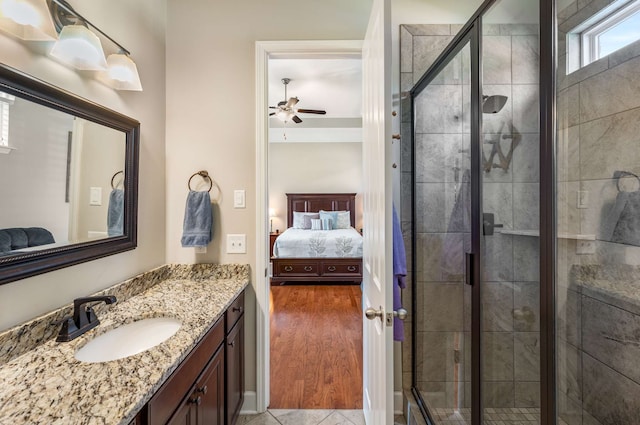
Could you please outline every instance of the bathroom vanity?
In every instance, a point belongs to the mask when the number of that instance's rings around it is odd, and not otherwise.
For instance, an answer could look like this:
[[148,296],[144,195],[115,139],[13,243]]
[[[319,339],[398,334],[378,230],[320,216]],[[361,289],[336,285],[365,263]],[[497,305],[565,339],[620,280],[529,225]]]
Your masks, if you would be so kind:
[[[244,292],[249,282],[249,265],[167,265],[136,277],[93,295],[113,294],[118,300],[117,304],[95,306],[101,324],[71,342],[55,342],[60,320],[71,312],[70,305],[0,334],[0,383],[0,423],[22,424],[33,423],[87,424],[91,423],[151,425],[162,424],[235,424],[243,401],[244,381]],[[76,352],[94,338],[120,326],[144,319],[170,316],[180,321],[181,325],[177,332],[167,340],[141,353],[117,360],[96,363],[82,362],[73,357]]]

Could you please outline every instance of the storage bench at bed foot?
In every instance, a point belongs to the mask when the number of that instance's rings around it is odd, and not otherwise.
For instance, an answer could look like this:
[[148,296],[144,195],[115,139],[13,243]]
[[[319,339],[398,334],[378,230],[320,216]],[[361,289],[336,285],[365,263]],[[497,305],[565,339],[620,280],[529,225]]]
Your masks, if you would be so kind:
[[306,276],[319,276],[319,265],[315,262],[310,262],[306,263],[293,263],[295,264],[285,263],[275,265],[274,275],[283,277]]
[[322,276],[343,276],[348,277],[359,276],[361,273],[361,262],[343,263],[328,262],[326,263],[322,263]]

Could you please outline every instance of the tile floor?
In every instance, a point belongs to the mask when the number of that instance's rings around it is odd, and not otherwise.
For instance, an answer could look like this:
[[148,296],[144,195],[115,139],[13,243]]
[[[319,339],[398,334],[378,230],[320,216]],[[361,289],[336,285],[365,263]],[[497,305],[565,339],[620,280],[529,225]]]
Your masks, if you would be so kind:
[[[237,425],[365,425],[364,416],[362,410],[293,410],[273,409],[261,414],[253,415],[241,415],[237,421]],[[396,416],[394,425],[407,425],[403,416]]]

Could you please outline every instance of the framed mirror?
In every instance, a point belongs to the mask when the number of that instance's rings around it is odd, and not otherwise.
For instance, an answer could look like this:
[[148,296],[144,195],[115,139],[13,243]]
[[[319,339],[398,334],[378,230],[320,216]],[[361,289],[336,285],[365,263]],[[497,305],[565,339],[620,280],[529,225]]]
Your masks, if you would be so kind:
[[0,255],[0,284],[6,283],[132,249],[137,246],[137,197],[140,125],[138,121],[15,70],[0,63]]

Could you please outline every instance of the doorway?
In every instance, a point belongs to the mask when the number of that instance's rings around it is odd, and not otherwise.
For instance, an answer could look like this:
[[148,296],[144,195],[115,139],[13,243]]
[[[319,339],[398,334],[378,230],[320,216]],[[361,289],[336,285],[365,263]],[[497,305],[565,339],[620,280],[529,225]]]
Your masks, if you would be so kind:
[[[270,404],[271,373],[270,368],[271,328],[270,324],[271,302],[271,290],[269,282],[270,235],[271,225],[269,214],[270,202],[268,185],[270,174],[269,166],[268,117],[266,113],[270,104],[268,97],[268,71],[269,59],[297,56],[301,56],[310,58],[331,55],[359,55],[361,51],[362,41],[308,41],[306,42],[259,42],[257,46],[257,83],[258,89],[257,130],[257,175],[259,191],[257,199],[259,210],[257,226],[257,234],[262,236],[263,244],[259,244],[256,261],[257,267],[264,270],[264,281],[261,277],[256,286],[256,296],[258,304],[257,330],[257,392],[256,406],[258,411],[264,411]],[[275,229],[284,230],[285,223],[283,219],[286,211],[275,211],[281,214],[281,221],[274,220]],[[294,133],[288,133],[289,138]]]

